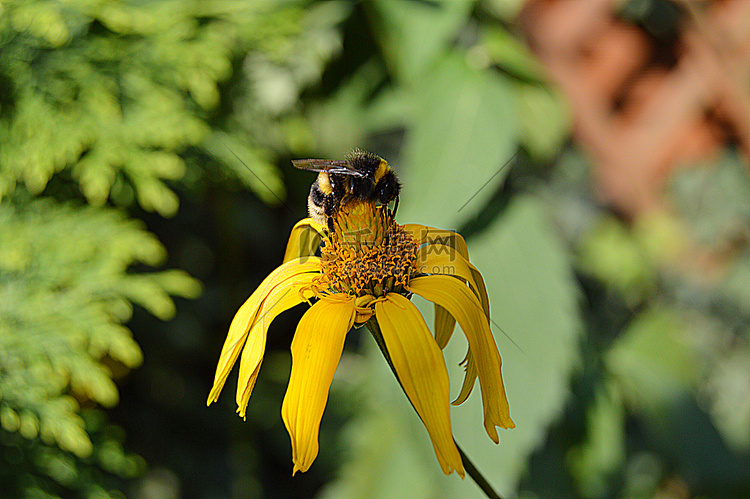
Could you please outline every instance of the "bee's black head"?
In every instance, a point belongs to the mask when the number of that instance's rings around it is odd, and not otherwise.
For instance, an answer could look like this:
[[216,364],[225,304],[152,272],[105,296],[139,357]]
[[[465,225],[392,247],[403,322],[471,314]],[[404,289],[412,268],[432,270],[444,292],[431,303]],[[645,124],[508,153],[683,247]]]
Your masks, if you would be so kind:
[[375,188],[375,193],[380,203],[387,204],[399,195],[401,185],[396,176],[390,169],[379,181]]
[[351,184],[352,193],[358,198],[378,202],[382,204],[387,204],[396,199],[400,191],[400,183],[387,162],[375,154],[359,149],[355,149],[347,156],[347,161],[353,169],[364,174],[364,178]]

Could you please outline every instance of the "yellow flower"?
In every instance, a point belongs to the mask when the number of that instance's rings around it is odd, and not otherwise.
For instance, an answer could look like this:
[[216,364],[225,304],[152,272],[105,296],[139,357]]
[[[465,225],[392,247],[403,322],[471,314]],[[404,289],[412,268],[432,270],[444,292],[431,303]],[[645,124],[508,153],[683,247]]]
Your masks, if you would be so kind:
[[[318,453],[318,433],[331,382],[342,354],[345,337],[354,325],[367,323],[383,349],[404,390],[427,429],[443,473],[457,472],[464,477],[464,465],[452,435],[449,407],[449,381],[442,350],[451,338],[457,320],[470,345],[463,364],[466,370],[463,386],[454,404],[465,402],[479,378],[484,411],[484,426],[492,441],[499,443],[496,427],[513,428],[501,373],[501,359],[489,327],[489,301],[481,273],[469,262],[467,245],[459,234],[414,224],[398,225],[388,207],[365,202],[349,202],[337,211],[334,233],[328,233],[310,218],[302,220],[292,229],[283,264],[272,272],[240,308],[232,322],[222,350],[208,404],[216,401],[231,369],[241,353],[236,401],[239,415],[243,418],[263,357],[268,327],[278,314],[302,302],[316,300],[300,320],[291,345],[292,367],[288,388],[282,406],[282,416],[292,442],[294,472],[308,470]],[[435,304],[435,336],[431,333],[420,312],[408,299],[413,292]],[[320,257],[314,256],[321,242]]]

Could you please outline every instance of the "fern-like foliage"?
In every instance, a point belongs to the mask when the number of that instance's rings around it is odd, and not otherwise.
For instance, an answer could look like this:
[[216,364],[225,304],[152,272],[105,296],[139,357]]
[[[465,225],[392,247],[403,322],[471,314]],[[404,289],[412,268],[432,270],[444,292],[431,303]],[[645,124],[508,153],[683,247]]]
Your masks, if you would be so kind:
[[0,443],[4,450],[3,464],[0,468],[0,489],[5,497],[43,498],[78,497],[89,499],[122,499],[123,495],[119,490],[121,480],[135,477],[142,473],[145,467],[144,459],[126,452],[123,447],[124,433],[122,429],[108,423],[103,411],[89,409],[82,413],[86,431],[90,436],[94,449],[88,457],[80,458],[57,447],[44,444],[40,439],[26,439],[17,432],[9,432],[0,428]]
[[319,80],[326,62],[341,46],[336,26],[347,8],[343,2],[328,2],[306,9],[305,1],[237,0],[7,0],[0,1],[0,491],[27,497],[110,497],[101,471],[127,478],[140,468],[122,450],[116,427],[97,422],[91,407],[113,407],[119,397],[112,370],[139,366],[143,354],[125,325],[137,304],[163,320],[175,314],[171,295],[196,296],[201,285],[182,271],[132,272],[133,264],[157,265],[166,258],[164,247],[138,222],[110,206],[139,207],[168,217],[178,210],[177,188],[195,196],[207,182],[237,181],[253,190],[265,203],[279,203],[285,196],[283,180],[275,163],[279,151],[309,148],[310,134],[297,102],[302,91]]
[[[85,0],[61,1],[41,0],[7,0],[0,7],[0,169],[0,199],[12,192],[19,183],[35,194],[42,192],[57,172],[68,171],[89,203],[99,206],[109,200],[128,205],[134,198],[143,208],[169,216],[176,212],[179,198],[166,182],[180,180],[186,175],[185,151],[190,147],[202,150],[219,165],[227,165],[266,201],[275,202],[284,196],[284,188],[268,147],[296,141],[304,134],[297,123],[277,123],[280,114],[289,114],[302,87],[319,78],[325,61],[339,45],[329,33],[333,26],[317,26],[309,31],[300,20],[305,15],[300,7],[278,8],[274,2],[235,0],[201,2],[177,0],[135,1]],[[247,106],[246,116],[219,124],[236,131],[247,125],[252,136],[233,140],[246,143],[246,153],[236,157],[226,151],[237,143],[218,148],[208,124],[222,111],[220,85],[229,78],[247,55],[246,89],[237,91],[249,101],[265,104]]]
[[0,425],[4,431],[46,444],[54,454],[54,446],[68,452],[66,459],[87,458],[92,454],[92,442],[79,411],[82,403],[94,403],[109,407],[117,403],[118,393],[109,367],[117,363],[129,368],[137,367],[142,359],[141,350],[123,323],[129,319],[134,304],[140,304],[159,317],[167,320],[175,311],[169,293],[195,297],[201,286],[181,270],[134,275],[126,271],[134,263],[157,264],[166,256],[163,246],[137,222],[112,209],[58,205],[46,199],[14,204],[0,204],[0,367]]
[[[120,174],[124,174],[132,185],[142,206],[166,214],[175,213],[178,198],[162,181],[181,177],[185,167],[176,152],[187,145],[198,143],[206,133],[206,126],[192,114],[187,101],[174,86],[163,80],[178,78],[164,51],[145,36],[147,29],[178,38],[175,32],[180,23],[168,29],[174,18],[143,7],[128,6],[110,2],[59,2],[23,0],[5,3],[0,31],[5,42],[0,51],[0,68],[3,84],[2,94],[10,101],[4,108],[0,129],[2,143],[0,194],[8,194],[19,180],[33,193],[41,192],[56,172],[68,168],[89,202],[100,206],[106,201]],[[221,50],[217,50],[217,58],[207,58],[202,66],[183,66],[185,70],[203,74],[204,79],[193,78],[195,86],[207,86],[205,81],[227,72]],[[135,44],[123,34],[143,39]],[[146,17],[148,22],[128,23]],[[186,81],[192,75],[181,75]]]

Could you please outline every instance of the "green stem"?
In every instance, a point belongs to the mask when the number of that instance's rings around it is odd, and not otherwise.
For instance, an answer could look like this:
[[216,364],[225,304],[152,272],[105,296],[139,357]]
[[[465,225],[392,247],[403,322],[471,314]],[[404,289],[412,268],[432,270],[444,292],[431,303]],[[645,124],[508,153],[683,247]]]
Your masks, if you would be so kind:
[[[454,439],[454,441],[461,457],[465,470],[489,499],[503,499],[492,487],[491,485],[483,475],[476,467]],[[386,346],[378,323],[374,315],[366,324],[380,350],[402,389],[404,390]],[[407,398],[411,402],[407,394]]]
[[460,455],[462,459],[465,470],[489,499],[503,499],[492,487],[492,486],[469,458],[459,445],[456,443]]

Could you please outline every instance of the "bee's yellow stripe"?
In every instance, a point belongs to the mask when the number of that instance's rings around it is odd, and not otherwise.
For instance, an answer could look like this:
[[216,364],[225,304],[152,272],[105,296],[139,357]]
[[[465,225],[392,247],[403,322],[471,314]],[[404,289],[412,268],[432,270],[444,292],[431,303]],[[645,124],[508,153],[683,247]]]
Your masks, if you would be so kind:
[[377,184],[384,175],[389,171],[389,167],[386,161],[381,159],[380,163],[374,175],[374,183]]
[[329,195],[333,192],[333,188],[330,181],[328,174],[324,172],[320,172],[318,178],[318,187],[325,195]]

